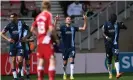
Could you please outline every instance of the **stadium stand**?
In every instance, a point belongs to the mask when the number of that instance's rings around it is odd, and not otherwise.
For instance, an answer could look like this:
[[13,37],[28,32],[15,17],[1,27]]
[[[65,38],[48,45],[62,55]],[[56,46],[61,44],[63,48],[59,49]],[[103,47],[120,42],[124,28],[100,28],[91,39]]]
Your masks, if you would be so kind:
[[[81,50],[81,52],[98,52],[96,51],[101,52],[105,51],[104,50],[103,41],[101,34],[101,28],[97,28],[99,27],[109,18],[107,17],[110,13],[116,11],[116,3],[117,3],[118,8],[118,12],[119,12],[123,13],[125,10],[125,6],[120,6],[122,5],[127,5],[127,8],[130,8],[131,6],[132,1],[129,1],[125,4],[125,2],[118,2],[120,3],[115,2],[102,1],[98,2],[100,1],[94,2],[96,1],[90,1],[90,3],[92,6],[94,13],[94,15],[90,16],[89,20],[87,21],[89,22],[88,27],[86,31],[81,33],[79,32],[77,33],[76,38],[76,44],[78,52]],[[20,14],[20,6],[21,2],[19,0],[18,2],[2,1],[1,4],[1,19],[2,17],[1,24],[1,29],[8,23],[8,19],[9,15],[13,12],[17,12],[15,13]],[[71,3],[66,3],[63,1],[52,1],[51,4],[52,4],[52,8],[51,10],[53,14],[53,16],[54,18],[57,14],[61,16],[61,22],[60,20],[59,25],[63,21],[65,16],[66,16],[64,12],[68,9],[66,7]],[[25,6],[26,4],[26,8],[28,8],[29,12],[28,11],[28,16],[24,16],[20,15],[21,17],[21,19],[25,20],[25,21],[30,27],[33,20],[31,13],[36,7],[40,8],[41,6],[41,1],[26,1]],[[121,48],[124,52],[124,50],[128,51],[133,50],[132,48],[131,48],[133,45],[130,45],[130,44],[133,40],[133,39],[125,40],[120,38],[120,40],[124,40],[119,42],[123,43],[125,41],[130,43],[127,43],[130,47],[126,48]],[[1,43],[2,48],[2,52],[7,52],[9,47],[7,42],[6,41],[2,39],[1,41],[2,45]],[[82,18],[76,18],[76,20],[75,25],[76,23],[79,27],[82,23]],[[132,19],[127,19],[130,21],[122,20],[126,23],[125,24],[129,25],[129,29],[130,29],[130,25],[129,24],[133,25],[132,23],[127,23],[132,21]],[[126,35],[128,31],[121,31],[123,32],[121,33]],[[129,15],[128,17],[132,15],[131,13],[130,15],[128,14],[126,12],[126,15]],[[122,18],[126,17],[122,15],[121,18]],[[132,12],[133,10],[131,10],[127,12]],[[124,44],[120,44],[120,46],[122,45],[126,45]],[[81,3],[83,3],[82,0]],[[100,20],[101,18],[103,20]],[[109,11],[110,11],[112,12],[108,12]],[[108,15],[106,14],[109,13]],[[100,21],[98,22],[99,19]],[[99,18],[98,16],[99,14]],[[65,3],[62,3],[63,2]],[[100,50],[97,50],[98,49]]]

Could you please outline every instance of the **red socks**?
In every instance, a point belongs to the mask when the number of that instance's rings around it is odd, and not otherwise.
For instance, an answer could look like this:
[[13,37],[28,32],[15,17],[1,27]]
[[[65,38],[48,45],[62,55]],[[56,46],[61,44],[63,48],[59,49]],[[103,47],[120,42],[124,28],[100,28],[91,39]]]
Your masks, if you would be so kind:
[[38,80],[43,80],[43,78],[44,70],[38,70]]
[[48,73],[49,77],[49,80],[55,80],[55,70],[53,70],[49,71],[49,75]]
[[43,80],[44,70],[44,68],[40,66],[39,65],[37,73],[38,77],[38,80]]

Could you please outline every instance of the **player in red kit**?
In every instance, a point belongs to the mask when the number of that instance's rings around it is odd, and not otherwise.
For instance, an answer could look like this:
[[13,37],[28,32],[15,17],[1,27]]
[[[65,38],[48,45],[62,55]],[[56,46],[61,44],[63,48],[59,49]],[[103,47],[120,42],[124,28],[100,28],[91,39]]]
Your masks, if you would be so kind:
[[44,67],[44,63],[47,62],[49,62],[49,66],[48,70],[49,80],[54,80],[55,76],[55,62],[54,51],[51,38],[52,35],[55,30],[54,31],[54,26],[52,24],[52,15],[49,11],[51,7],[50,2],[48,1],[43,1],[42,6],[43,11],[38,15],[33,23],[31,28],[31,32],[37,36],[37,53],[38,63],[37,68],[38,80],[43,80]]

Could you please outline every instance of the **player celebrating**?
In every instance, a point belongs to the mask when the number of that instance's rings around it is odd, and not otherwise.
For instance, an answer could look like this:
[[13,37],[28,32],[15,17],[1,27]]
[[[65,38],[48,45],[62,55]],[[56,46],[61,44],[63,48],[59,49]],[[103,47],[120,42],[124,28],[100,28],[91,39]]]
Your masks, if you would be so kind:
[[[63,51],[63,68],[64,72],[63,79],[66,80],[67,78],[66,72],[66,68],[68,60],[69,57],[70,59],[70,79],[73,80],[74,78],[73,73],[74,75],[74,65],[75,51],[75,32],[78,31],[84,31],[86,29],[87,23],[87,16],[83,15],[84,21],[84,23],[83,27],[75,27],[72,23],[71,17],[67,16],[69,17],[66,17],[65,22],[65,24],[62,24],[60,27],[61,37],[64,48],[62,51]],[[55,22],[57,22],[58,19],[57,18]]]
[[[38,80],[43,80],[44,66],[43,68],[44,64],[44,61],[47,62],[49,61],[49,69],[48,67],[49,80],[54,80],[55,78],[55,59],[53,47],[51,37],[52,33],[54,29],[52,23],[52,14],[48,11],[50,11],[51,6],[49,1],[43,1],[42,6],[43,11],[39,14],[32,25],[31,30],[32,33],[36,35],[38,39],[37,40],[37,49],[38,47],[37,51],[38,63],[37,67],[38,65],[37,71],[38,69]],[[37,27],[37,31],[35,30]]]
[[[17,79],[19,77],[21,80],[21,71],[22,67],[23,59],[24,52],[22,44],[23,44],[22,41],[22,37],[23,37],[22,35],[27,26],[25,23],[17,19],[17,15],[18,14],[14,13],[10,15],[10,18],[11,22],[2,30],[1,35],[1,36],[9,42],[10,42],[10,54],[9,54],[11,58],[12,62],[11,60],[12,69],[12,73],[14,78],[14,80],[18,80]],[[18,71],[18,77],[17,76],[16,67],[16,55],[18,59],[18,65],[19,73]],[[9,32],[10,38],[8,38],[5,34],[8,30]]]
[[106,52],[106,56],[108,60],[108,67],[109,75],[109,79],[112,79],[112,71],[111,73],[112,69],[112,57],[114,54],[115,60],[115,65],[116,71],[117,75],[116,73],[116,78],[120,78],[122,74],[121,72],[120,74],[119,60],[118,55],[119,57],[119,45],[118,47],[119,41],[118,43],[120,29],[127,29],[125,25],[121,22],[120,23],[116,22],[117,18],[116,14],[111,14],[110,18],[108,22],[105,22],[104,26],[103,24],[103,33],[105,45]]

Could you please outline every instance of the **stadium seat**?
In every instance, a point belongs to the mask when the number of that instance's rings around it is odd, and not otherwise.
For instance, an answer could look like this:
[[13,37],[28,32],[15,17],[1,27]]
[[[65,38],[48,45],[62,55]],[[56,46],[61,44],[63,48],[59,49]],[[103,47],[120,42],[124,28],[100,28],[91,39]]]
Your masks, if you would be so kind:
[[21,3],[16,3],[12,4],[11,8],[16,9],[20,9]]
[[37,7],[35,7],[35,3],[33,2],[28,1],[30,2],[26,2],[26,8],[28,8],[29,10],[33,10]]
[[1,5],[1,9],[8,9],[10,7],[10,3],[6,1],[7,2],[2,2]]

